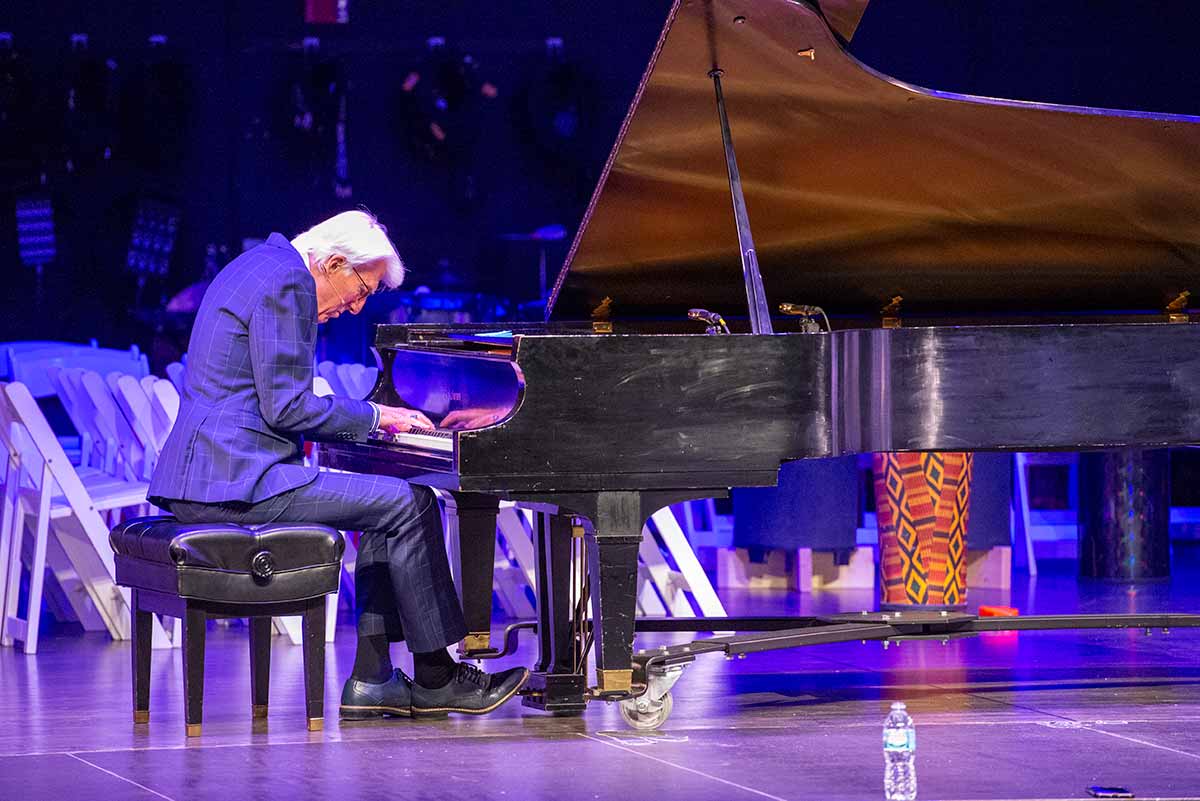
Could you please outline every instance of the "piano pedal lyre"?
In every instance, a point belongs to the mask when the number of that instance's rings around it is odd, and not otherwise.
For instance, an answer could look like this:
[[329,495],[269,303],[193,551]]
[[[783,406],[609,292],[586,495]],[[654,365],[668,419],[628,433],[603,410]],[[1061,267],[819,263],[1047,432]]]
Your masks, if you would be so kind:
[[474,652],[486,652],[490,650],[490,631],[483,632],[469,632],[466,636],[460,643],[459,651],[470,659]]

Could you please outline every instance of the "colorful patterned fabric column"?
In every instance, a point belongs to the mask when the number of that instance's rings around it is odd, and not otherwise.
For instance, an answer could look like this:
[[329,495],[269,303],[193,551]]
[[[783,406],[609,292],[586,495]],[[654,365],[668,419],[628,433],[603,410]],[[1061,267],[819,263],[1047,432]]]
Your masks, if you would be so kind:
[[880,547],[880,567],[881,609],[919,607],[938,609],[961,607],[966,604],[966,530],[968,519],[972,461],[973,454],[962,452],[882,453],[874,456],[875,489]]

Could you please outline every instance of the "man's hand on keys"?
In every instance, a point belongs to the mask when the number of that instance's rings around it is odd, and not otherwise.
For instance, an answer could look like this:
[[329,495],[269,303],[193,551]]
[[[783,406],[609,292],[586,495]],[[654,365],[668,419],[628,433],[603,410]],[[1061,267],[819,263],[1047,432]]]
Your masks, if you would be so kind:
[[484,408],[470,408],[452,411],[443,418],[440,425],[442,429],[471,429],[482,428],[496,423],[507,414],[508,409]]
[[435,425],[420,411],[399,407],[380,405],[380,429],[394,433],[401,433],[410,431],[414,429],[434,429]]

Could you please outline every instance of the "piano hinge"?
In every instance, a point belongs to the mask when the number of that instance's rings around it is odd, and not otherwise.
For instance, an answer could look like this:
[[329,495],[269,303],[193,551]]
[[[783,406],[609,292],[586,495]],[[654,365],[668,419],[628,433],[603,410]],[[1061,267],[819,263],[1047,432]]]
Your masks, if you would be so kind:
[[1186,323],[1190,322],[1190,317],[1188,313],[1188,300],[1190,296],[1190,291],[1183,291],[1178,294],[1175,299],[1168,304],[1165,309],[1168,321],[1172,323]]
[[901,303],[903,299],[901,295],[896,295],[881,309],[880,313],[882,317],[882,327],[886,329],[902,327],[899,315]]
[[612,298],[606,295],[598,306],[593,309],[591,313],[593,332],[599,334],[608,334],[613,332],[613,327],[610,318],[612,310]]

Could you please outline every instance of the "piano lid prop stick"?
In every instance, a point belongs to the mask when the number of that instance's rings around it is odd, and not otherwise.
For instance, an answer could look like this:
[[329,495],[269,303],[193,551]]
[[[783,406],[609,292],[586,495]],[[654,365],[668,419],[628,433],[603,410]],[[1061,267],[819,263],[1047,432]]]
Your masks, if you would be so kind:
[[731,192],[741,260],[743,268],[752,332],[756,334],[773,334],[769,309],[757,260],[731,134],[721,83],[722,70],[718,68],[710,71],[709,76],[713,79]]

